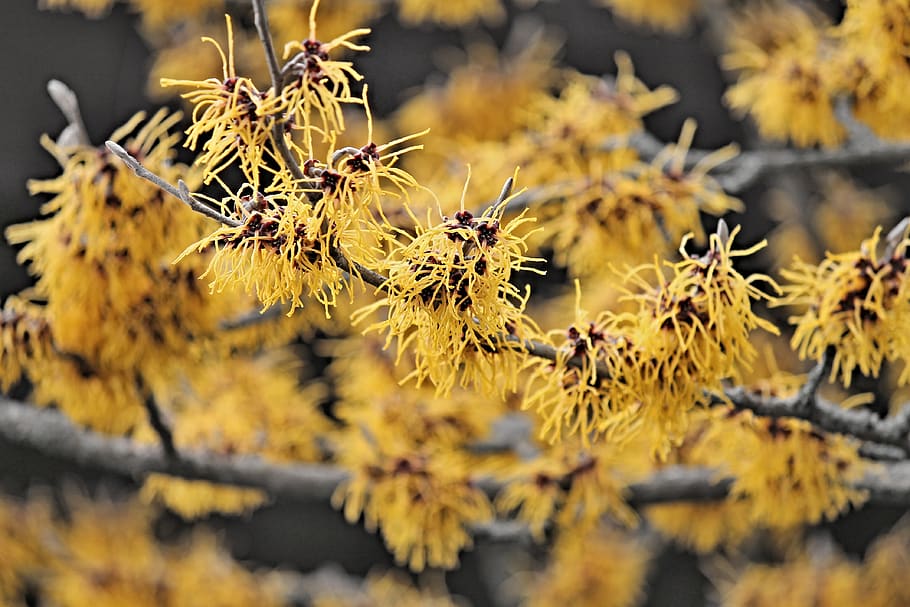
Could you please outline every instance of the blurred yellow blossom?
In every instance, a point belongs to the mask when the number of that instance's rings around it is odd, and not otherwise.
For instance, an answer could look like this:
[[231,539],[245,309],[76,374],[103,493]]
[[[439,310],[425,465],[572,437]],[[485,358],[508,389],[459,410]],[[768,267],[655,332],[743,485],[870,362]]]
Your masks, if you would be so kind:
[[[910,358],[910,343],[904,330],[910,311],[906,276],[907,268],[906,251],[909,243],[904,220],[888,236],[881,252],[881,227],[876,228],[873,236],[862,243],[858,250],[835,254],[829,253],[819,265],[811,265],[797,260],[790,270],[781,271],[788,283],[784,288],[786,296],[782,303],[795,307],[798,312],[789,321],[796,326],[791,343],[803,359],[820,360],[829,347],[834,349],[831,379],[839,377],[845,388],[850,386],[853,372],[858,369],[864,375],[877,377],[884,361],[900,361],[906,363]],[[910,370],[905,366],[897,382],[901,386],[910,380]]]

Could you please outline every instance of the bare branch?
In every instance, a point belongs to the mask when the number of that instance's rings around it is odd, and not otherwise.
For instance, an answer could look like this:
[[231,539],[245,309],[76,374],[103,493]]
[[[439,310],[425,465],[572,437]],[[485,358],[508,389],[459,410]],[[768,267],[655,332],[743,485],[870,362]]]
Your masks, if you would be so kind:
[[282,76],[269,27],[267,14],[263,0],[252,0],[255,26],[261,43],[265,53],[273,88],[276,95],[280,94]]
[[[273,464],[254,456],[230,456],[194,451],[183,451],[179,458],[169,458],[158,449],[137,443],[127,438],[103,436],[77,427],[62,413],[0,398],[0,438],[18,446],[32,449],[47,456],[64,459],[92,469],[139,480],[151,473],[163,473],[183,478],[262,489],[274,497],[323,501],[329,499],[338,485],[348,478],[347,472],[335,466],[303,463],[291,465]],[[649,479],[629,485],[626,491],[627,502],[638,508],[651,504],[681,501],[704,501],[721,499],[727,495],[732,482],[712,469],[671,466],[656,473]],[[880,466],[857,484],[857,488],[869,490],[871,503],[910,506],[910,461]],[[492,496],[502,488],[502,482],[479,478],[476,484]]]
[[714,177],[724,190],[730,193],[740,193],[767,174],[778,171],[795,169],[856,166],[880,164],[896,164],[910,159],[910,143],[889,143],[876,139],[871,141],[852,142],[843,147],[835,149],[791,149],[755,150],[744,152],[739,156],[718,168]]
[[117,143],[109,140],[105,144],[108,149],[132,169],[136,175],[150,182],[188,205],[191,209],[224,225],[236,228],[243,223],[224,215],[207,205],[197,200],[189,191],[185,183],[181,179],[176,187],[161,178],[146,168]]
[[172,431],[154,397],[148,389],[144,385],[140,378],[137,382],[140,393],[143,393],[143,405],[146,411],[149,424],[158,437],[165,455],[168,459],[176,459],[179,455],[174,442]]
[[286,309],[282,306],[276,305],[263,310],[252,310],[233,318],[220,323],[220,327],[225,330],[232,330],[245,328],[274,320],[286,313]]

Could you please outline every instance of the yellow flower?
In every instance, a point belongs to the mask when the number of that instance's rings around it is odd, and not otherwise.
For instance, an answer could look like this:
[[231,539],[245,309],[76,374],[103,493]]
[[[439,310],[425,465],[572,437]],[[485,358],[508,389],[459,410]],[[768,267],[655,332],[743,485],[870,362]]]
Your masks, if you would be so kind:
[[902,521],[886,534],[875,541],[866,554],[862,579],[865,587],[862,595],[864,604],[874,607],[896,607],[910,603],[910,589],[902,582],[910,565],[910,526],[906,521]]
[[633,539],[613,530],[599,529],[588,533],[571,532],[560,535],[552,551],[549,565],[541,574],[537,574],[527,593],[529,607],[541,607],[562,604],[584,607],[631,607],[637,604],[642,595],[647,573],[649,556],[645,548]]
[[627,382],[617,379],[624,376],[627,362],[631,360],[629,351],[630,343],[624,333],[623,318],[604,312],[593,321],[588,321],[576,301],[576,322],[565,331],[551,331],[544,338],[551,343],[560,335],[564,341],[556,343],[556,360],[552,362],[541,358],[528,359],[528,366],[533,369],[524,398],[523,409],[533,408],[545,419],[540,433],[552,443],[569,436],[579,436],[585,445],[603,438],[604,421],[626,409],[636,401],[636,395]]
[[586,449],[579,441],[568,441],[549,448],[535,459],[510,468],[504,475],[508,481],[496,499],[496,509],[504,513],[515,512],[518,519],[528,524],[536,541],[542,541],[549,525],[555,523],[561,533],[574,535],[584,533],[597,525],[606,515],[625,525],[634,525],[638,518],[625,502],[623,495],[625,484],[621,469],[620,450],[615,445],[605,444]]
[[[504,224],[502,217],[506,200],[477,217],[463,209],[430,228],[418,226],[416,234],[407,245],[396,242],[396,258],[389,262],[386,298],[358,312],[354,321],[359,321],[375,310],[388,306],[388,318],[370,326],[366,330],[388,330],[387,346],[396,339],[399,355],[413,347],[417,365],[412,375],[418,385],[430,378],[440,394],[448,394],[460,372],[462,385],[472,384],[499,391],[515,388],[522,348],[508,337],[523,337],[530,322],[522,313],[527,299],[511,281],[514,272],[522,270],[541,271],[526,265],[535,260],[525,256],[525,237],[516,233],[521,226],[534,220],[522,214]],[[498,380],[507,377],[506,386]]]
[[532,99],[544,92],[554,79],[555,73],[553,66],[557,45],[552,39],[544,37],[513,56],[503,57],[491,45],[475,44],[468,47],[465,57],[450,72],[444,84],[426,83],[419,93],[401,105],[396,111],[395,122],[401,132],[410,132],[430,128],[430,141],[436,140],[436,146],[428,146],[427,154],[446,157],[449,151],[447,141],[461,142],[476,140],[505,140],[522,122],[522,117]]
[[[751,309],[751,300],[771,298],[754,284],[763,281],[777,288],[769,278],[757,273],[746,278],[733,268],[732,258],[751,254],[764,246],[764,242],[744,250],[733,250],[732,242],[739,229],[727,234],[726,224],[721,222],[717,233],[710,236],[710,248],[704,256],[689,255],[684,248],[691,235],[684,237],[680,251],[684,259],[676,264],[665,262],[672,274],[667,278],[657,263],[630,270],[625,281],[638,285],[640,291],[626,296],[639,310],[623,314],[603,313],[592,322],[584,320],[584,314],[578,310],[576,324],[569,328],[564,342],[558,344],[555,364],[533,359],[532,387],[525,398],[525,407],[535,406],[546,418],[542,431],[555,441],[565,435],[580,435],[584,442],[606,436],[612,440],[624,440],[643,427],[659,429],[654,449],[664,457],[671,444],[683,438],[691,409],[708,401],[705,390],[719,391],[721,379],[735,377],[756,356],[749,335],[757,327],[776,333],[774,325],[758,317]],[[653,287],[645,275],[653,272],[659,284]]]
[[49,529],[45,539],[53,554],[51,564],[41,577],[42,596],[62,607],[74,607],[91,603],[102,607],[122,605],[145,606],[191,604],[204,595],[208,604],[222,606],[255,604],[271,607],[281,604],[279,588],[266,580],[250,573],[230,559],[209,534],[197,530],[182,546],[166,547],[159,545],[154,538],[152,512],[136,503],[92,503],[83,498],[75,499],[68,499],[69,520]]
[[702,243],[705,237],[701,225],[700,212],[720,215],[730,210],[741,211],[743,207],[740,201],[725,194],[715,180],[708,176],[708,170],[736,155],[735,148],[729,145],[700,160],[690,171],[684,168],[685,157],[694,135],[694,121],[687,120],[682,129],[679,144],[669,146],[657,156],[650,165],[631,163],[617,171],[609,170],[598,161],[592,161],[588,176],[580,187],[567,186],[566,200],[550,206],[550,213],[545,205],[544,242],[551,243],[556,261],[566,266],[574,276],[587,276],[604,271],[604,261],[621,259],[630,264],[640,263],[670,250],[670,243],[676,243],[687,232],[694,231],[697,242]]
[[[797,260],[791,270],[781,272],[790,283],[784,287],[786,297],[782,303],[797,307],[801,313],[790,318],[790,322],[796,326],[791,344],[803,359],[820,360],[828,348],[835,348],[831,376],[832,380],[839,376],[845,387],[849,387],[854,370],[877,377],[884,361],[910,361],[910,339],[906,338],[905,324],[910,318],[910,300],[908,296],[906,250],[910,242],[905,236],[906,227],[903,222],[888,236],[884,255],[878,256],[881,227],[877,228],[872,237],[861,244],[859,250],[838,254],[829,254],[817,267]],[[905,367],[898,381],[901,386],[910,380],[910,371]]]
[[820,560],[802,556],[780,565],[753,564],[749,566],[733,580],[722,586],[723,605],[730,607],[797,607],[807,605],[822,607],[847,607],[869,604],[867,595],[863,592],[861,568],[837,554]]
[[[730,498],[748,498],[752,505],[751,520],[768,527],[787,528],[833,519],[852,505],[856,507],[865,501],[866,493],[852,488],[850,484],[863,476],[865,467],[857,452],[857,444],[841,436],[819,434],[804,420],[756,418],[748,412],[741,412],[728,425],[728,436],[718,440],[729,441],[735,437],[739,445],[728,445],[724,451],[730,456],[727,465],[735,479]],[[724,432],[722,424],[717,424],[708,431],[714,433]],[[742,427],[739,432],[730,432],[729,426],[736,422]]]
[[[731,52],[723,57],[724,67],[739,71],[739,80],[727,91],[726,100],[734,110],[752,115],[763,138],[791,141],[801,147],[819,144],[825,147],[835,147],[843,141],[846,132],[834,114],[833,100],[838,91],[838,75],[826,62],[827,46],[818,20],[796,8],[784,9],[791,20],[784,28],[776,31],[762,22],[768,20],[775,24],[781,23],[780,15],[774,15],[775,8],[766,7],[741,16],[742,22],[731,30]],[[759,32],[769,32],[769,38],[747,33],[738,41],[735,32],[744,32],[753,27]]]
[[[330,52],[341,47],[353,51],[369,51],[369,46],[354,43],[350,39],[369,34],[370,28],[361,28],[349,31],[328,42],[320,42],[316,36],[316,15],[320,2],[316,0],[312,6],[309,18],[309,35],[305,40],[288,42],[284,49],[284,58],[287,62],[283,70],[284,86],[280,96],[272,99],[269,104],[270,111],[276,113],[285,112],[295,128],[303,129],[308,142],[313,129],[329,140],[331,133],[345,130],[341,103],[363,103],[361,99],[351,95],[351,82],[361,81],[363,77],[354,68],[351,62],[330,59]],[[314,125],[311,118],[315,112],[320,121]],[[307,144],[306,150],[312,149],[312,144]]]
[[28,303],[16,297],[9,297],[0,311],[0,392],[6,392],[26,374],[33,361],[39,364],[55,355],[50,328],[43,312],[39,306]]
[[[233,455],[237,454],[256,455],[271,461],[286,462],[317,461],[323,456],[318,438],[329,431],[331,425],[317,406],[326,394],[324,388],[319,382],[301,387],[298,381],[299,365],[288,350],[272,349],[268,354],[246,355],[233,351],[229,357],[208,359],[187,369],[185,385],[177,388],[170,382],[157,387],[156,402],[171,415],[174,441],[177,449],[202,449],[213,454]],[[161,474],[148,476],[139,495],[143,501],[163,504],[184,518],[194,519],[216,512],[234,514],[251,511],[266,502],[266,495],[258,490],[198,481],[190,481]],[[158,437],[148,428],[143,428],[134,438],[143,442],[154,442]]]
[[187,130],[186,147],[194,151],[202,138],[206,137],[195,163],[204,168],[206,184],[223,170],[237,162],[249,181],[258,184],[259,169],[268,160],[270,133],[274,121],[282,119],[287,103],[273,101],[274,91],[259,91],[250,79],[237,76],[234,65],[234,40],[230,17],[226,15],[228,34],[228,51],[226,55],[217,41],[206,36],[202,40],[213,44],[221,57],[223,74],[221,79],[211,78],[202,81],[162,79],[160,84],[165,87],[174,86],[189,87],[194,89],[181,95],[193,105],[192,123]]
[[843,19],[836,29],[835,34],[840,44],[835,57],[835,68],[840,75],[841,86],[853,98],[855,115],[878,135],[885,138],[906,138],[910,133],[907,124],[909,118],[906,101],[910,88],[910,69],[906,61],[906,49],[909,41],[910,6],[903,0],[849,0]]
[[436,23],[448,27],[457,27],[467,25],[479,19],[491,23],[500,21],[505,13],[499,0],[466,0],[459,2],[452,2],[445,0],[398,0],[399,16],[402,22],[410,25],[428,22]]
[[458,566],[458,552],[474,544],[468,526],[489,522],[494,512],[484,493],[472,484],[464,457],[456,452],[439,452],[428,456],[418,453],[393,455],[385,445],[373,447],[364,437],[359,439],[360,446],[346,445],[341,457],[342,464],[352,471],[352,478],[338,487],[332,498],[333,506],[343,510],[346,519],[353,523],[362,515],[368,532],[380,530],[397,563],[419,572],[428,566],[450,569]]
[[0,602],[5,605],[23,604],[25,589],[36,580],[51,558],[48,548],[42,541],[48,534],[51,524],[51,511],[47,502],[34,497],[25,502],[20,502],[7,498],[0,500],[0,541],[4,547],[0,555]]
[[230,515],[238,515],[251,512],[267,501],[267,496],[260,490],[223,485],[201,481],[192,481],[160,474],[151,474],[145,480],[139,493],[139,499],[147,503],[160,503],[186,520],[192,520],[207,516],[214,512]]
[[698,0],[599,0],[601,4],[608,6],[620,17],[633,22],[650,26],[657,29],[673,32],[678,32],[684,29],[690,22],[698,6]]
[[[253,202],[259,208],[250,212],[238,227],[225,226],[185,250],[177,260],[179,261],[194,251],[204,251],[212,247],[214,251],[207,269],[201,277],[211,276],[210,289],[214,292],[221,292],[226,288],[238,285],[257,297],[264,309],[276,304],[290,303],[290,312],[303,305],[303,296],[312,296],[324,306],[328,318],[330,307],[335,305],[338,292],[342,289],[345,277],[333,257],[333,248],[338,246],[338,235],[327,234],[323,223],[315,220],[313,207],[305,194],[288,194],[267,197],[257,194]],[[243,208],[244,198],[235,195],[238,208]]]

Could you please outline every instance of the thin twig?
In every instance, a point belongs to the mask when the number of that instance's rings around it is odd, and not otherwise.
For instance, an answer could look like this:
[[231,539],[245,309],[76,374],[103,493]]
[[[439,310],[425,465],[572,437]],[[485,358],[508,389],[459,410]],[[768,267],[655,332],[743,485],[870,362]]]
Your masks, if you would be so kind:
[[181,179],[176,187],[149,170],[117,143],[109,140],[105,144],[108,149],[132,169],[136,175],[150,182],[183,202],[195,211],[230,227],[239,227],[242,223],[221,213],[196,199],[189,191],[185,183]]
[[234,318],[220,322],[220,328],[224,330],[232,330],[241,329],[257,325],[266,322],[270,322],[278,318],[286,313],[286,308],[282,306],[276,305],[263,310],[252,310]]
[[363,281],[375,287],[379,290],[386,292],[390,290],[389,283],[389,279],[385,276],[368,268],[356,262],[352,262],[336,247],[332,247],[332,257],[338,267],[349,275],[354,274],[359,275]]
[[281,72],[270,31],[268,20],[267,12],[264,6],[263,0],[252,0],[255,27],[265,53],[273,88],[276,95],[280,94]]
[[[272,84],[273,95],[277,98],[283,95],[283,84],[282,71],[279,66],[268,22],[268,17],[262,0],[253,0],[253,6],[255,26],[266,56]],[[286,121],[275,116],[273,121],[271,132],[273,142],[287,168],[296,181],[302,183],[307,180],[303,171],[286,142],[285,126]]]
[[162,412],[151,393],[144,395],[143,401],[143,405],[146,411],[149,423],[158,437],[162,448],[167,458],[172,459],[176,459],[179,455],[174,442],[172,430],[165,420]]
[[50,79],[47,85],[48,94],[67,120],[68,125],[60,137],[61,142],[68,138],[73,139],[72,143],[87,146],[92,144],[79,107],[78,98],[73,90],[64,83],[55,79]]

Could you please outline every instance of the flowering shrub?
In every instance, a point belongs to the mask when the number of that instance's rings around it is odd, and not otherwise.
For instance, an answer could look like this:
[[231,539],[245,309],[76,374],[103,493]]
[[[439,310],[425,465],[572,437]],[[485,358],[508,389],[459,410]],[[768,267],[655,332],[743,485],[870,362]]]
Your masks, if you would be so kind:
[[[755,2],[734,12],[722,2],[603,1],[616,17],[666,34],[698,27],[712,35],[730,80],[724,101],[755,128],[755,138],[713,150],[694,149],[695,122],[687,119],[668,145],[646,131],[646,116],[678,100],[676,91],[639,80],[628,53],[616,53],[616,77],[587,75],[559,64],[552,36],[519,34],[511,54],[478,44],[445,81],[425,86],[389,116],[375,116],[361,57],[370,51],[370,22],[388,10],[403,23],[455,27],[502,22],[512,8],[498,1],[270,2],[129,0],[157,52],[153,88],[179,94],[186,111],[184,136],[175,133],[181,113],[138,114],[99,146],[84,129],[73,93],[57,81],[49,89],[72,123],[58,140],[42,140],[63,170],[57,178],[29,182],[31,194],[49,196],[38,220],[6,229],[36,284],[6,301],[0,311],[0,390],[28,394],[29,403],[0,402],[0,432],[6,441],[136,479],[142,486],[122,505],[65,493],[57,513],[41,496],[0,500],[0,598],[42,604],[184,604],[204,593],[211,604],[456,605],[440,576],[418,587],[390,572],[323,583],[317,574],[251,571],[232,559],[201,525],[176,545],[158,541],[152,525],[165,509],[185,521],[253,512],[271,499],[321,499],[381,538],[396,566],[415,573],[458,569],[462,555],[491,538],[511,545],[490,596],[504,603],[632,606],[648,596],[649,570],[663,546],[674,542],[703,558],[722,604],[762,605],[799,595],[798,603],[904,605],[901,582],[907,569],[906,528],[880,538],[861,565],[807,537],[810,529],[870,504],[909,505],[910,409],[893,402],[910,378],[910,289],[907,285],[908,221],[845,174],[793,172],[794,168],[906,162],[905,134],[908,8],[902,0],[849,1],[836,18],[809,3]],[[764,240],[761,226],[722,216],[752,209],[747,189],[769,175],[788,188],[766,206],[777,225]],[[44,4],[103,14],[111,0],[49,0]],[[855,389],[868,377],[881,380],[874,395]],[[755,563],[758,542],[775,565]],[[182,32],[204,35],[197,46],[179,38]],[[189,52],[215,56],[187,65]],[[176,161],[181,144],[193,161]]]

